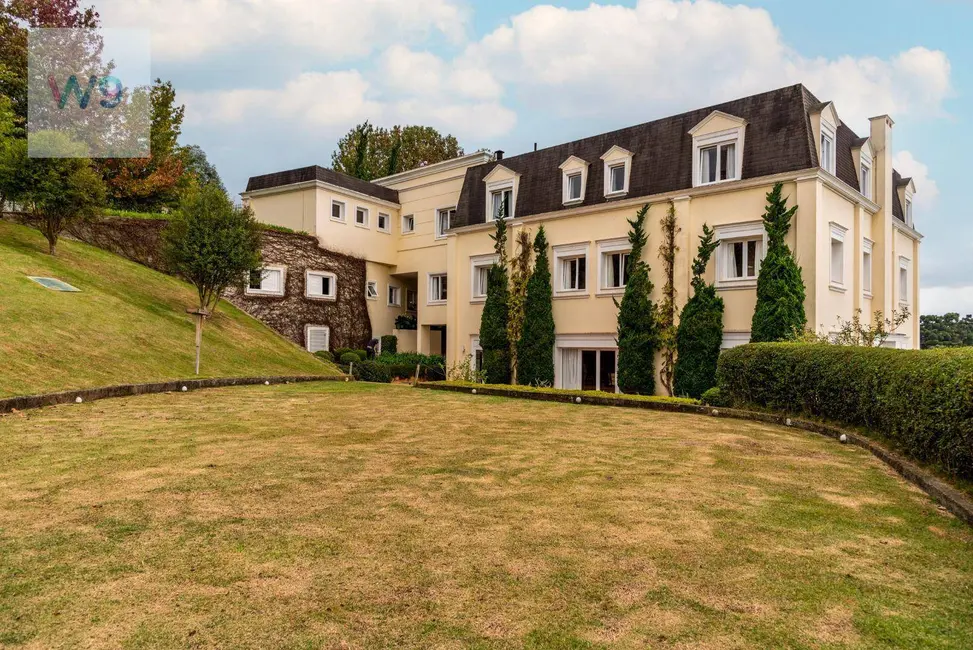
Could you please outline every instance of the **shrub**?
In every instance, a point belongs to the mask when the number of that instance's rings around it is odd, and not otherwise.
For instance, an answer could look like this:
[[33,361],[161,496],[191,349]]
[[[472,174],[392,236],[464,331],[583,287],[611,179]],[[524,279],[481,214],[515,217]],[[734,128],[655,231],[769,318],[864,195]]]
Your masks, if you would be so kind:
[[382,383],[390,383],[392,380],[392,373],[389,366],[385,364],[381,364],[374,361],[364,361],[354,365],[354,377],[360,381]]
[[394,335],[383,335],[381,338],[381,349],[382,355],[391,354],[393,355],[397,353],[397,337]]
[[342,364],[357,364],[362,361],[358,354],[352,351],[348,351],[341,354],[339,358]]
[[368,352],[365,350],[353,350],[354,353],[358,356],[361,361],[365,361],[368,360]]
[[965,478],[973,478],[973,350],[942,350],[910,351],[881,348],[846,347],[821,344],[776,343],[746,345],[726,351],[721,355],[718,372],[719,389],[733,404],[754,405],[788,413],[801,414],[866,428],[880,434],[905,453],[918,460],[938,465],[951,474]]
[[445,367],[445,358],[440,355],[427,355],[411,352],[406,353],[388,354],[381,355],[374,361],[388,365],[410,365],[414,373],[416,365],[435,367]]
[[714,386],[705,391],[701,396],[700,400],[704,405],[716,407],[727,407],[731,406],[730,402],[724,397],[722,392],[719,387]]
[[548,252],[548,246],[543,225],[534,240],[534,250],[537,256],[533,273],[528,281],[521,337],[517,345],[518,362],[517,367],[517,382],[526,385],[554,385],[554,361],[555,329],[552,306],[552,286]]
[[350,352],[354,352],[354,350],[350,348],[336,348],[333,352],[335,358],[340,360],[345,354]]
[[796,332],[804,331],[807,322],[804,306],[806,291],[800,269],[785,241],[794,214],[797,210],[797,206],[786,208],[787,199],[782,196],[783,183],[777,183],[767,197],[767,205],[763,220],[768,239],[767,253],[759,271],[757,286],[757,301],[751,327],[753,342],[770,342],[787,340]]
[[333,354],[330,351],[322,350],[314,353],[315,356],[325,361],[330,362],[334,362],[335,358]]
[[644,226],[649,207],[647,203],[637,213],[635,219],[627,221],[631,227],[629,238],[632,248],[628,261],[628,282],[621,302],[616,301],[619,310],[617,319],[618,327],[618,386],[624,393],[633,394],[653,395],[655,387],[654,359],[657,342],[657,330],[655,322],[655,308],[651,299],[653,287],[649,274],[649,265],[642,260],[642,254],[648,238]]
[[403,314],[396,317],[395,324],[395,329],[402,330],[417,330],[417,318],[415,315]]
[[714,231],[704,223],[697,255],[692,265],[693,275],[691,282],[694,292],[682,311],[676,335],[677,357],[675,368],[674,389],[677,395],[699,398],[709,389],[715,386],[717,365],[722,345],[724,304],[713,284],[705,282],[703,276],[711,256],[719,244],[714,238]]

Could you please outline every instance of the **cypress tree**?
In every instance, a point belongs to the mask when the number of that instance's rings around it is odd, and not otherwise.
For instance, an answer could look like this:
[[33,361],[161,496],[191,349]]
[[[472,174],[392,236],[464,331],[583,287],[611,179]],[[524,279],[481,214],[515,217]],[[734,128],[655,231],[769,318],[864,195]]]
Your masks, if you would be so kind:
[[506,259],[507,225],[502,211],[496,221],[496,234],[492,236],[498,256],[498,262],[492,265],[488,273],[487,297],[481,318],[480,333],[480,344],[483,350],[483,368],[487,384],[509,384],[511,375],[510,344],[508,333],[508,316],[509,292]]
[[533,257],[532,242],[529,231],[521,229],[516,239],[518,254],[512,259],[511,266],[510,288],[508,306],[508,337],[510,344],[512,375],[513,382],[517,383],[519,357],[518,352],[518,347],[523,328],[527,288],[527,284],[531,276]]
[[543,226],[541,226],[533,243],[536,259],[533,272],[528,280],[523,323],[521,336],[517,348],[518,359],[517,374],[518,382],[523,385],[546,386],[554,386],[554,358],[555,328],[552,306],[552,285],[546,238]]
[[649,265],[642,260],[642,255],[648,239],[644,226],[649,207],[647,203],[637,213],[635,219],[627,221],[631,227],[629,238],[632,249],[628,259],[628,281],[621,303],[614,301],[618,310],[618,386],[624,393],[653,395],[655,391],[654,357],[657,345],[656,316],[651,297],[653,286],[649,278]]
[[703,277],[710,258],[720,242],[714,240],[714,230],[704,223],[697,255],[692,265],[693,277],[691,283],[694,292],[682,311],[676,335],[677,357],[675,369],[674,388],[676,395],[698,398],[707,390],[716,385],[715,376],[722,343],[724,303],[712,283],[706,283]]
[[768,250],[759,272],[757,286],[757,301],[751,328],[751,342],[769,342],[786,340],[805,329],[807,321],[804,306],[806,291],[799,266],[784,240],[790,228],[792,218],[799,206],[787,207],[787,198],[782,196],[783,183],[777,183],[767,195],[768,204],[763,219],[768,238]]

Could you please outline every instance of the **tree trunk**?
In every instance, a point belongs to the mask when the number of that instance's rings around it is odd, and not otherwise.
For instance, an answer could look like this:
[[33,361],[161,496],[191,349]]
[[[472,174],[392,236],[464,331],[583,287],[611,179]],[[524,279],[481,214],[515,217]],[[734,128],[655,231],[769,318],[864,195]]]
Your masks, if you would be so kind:
[[195,347],[195,374],[199,375],[201,351],[203,320],[204,316],[201,314],[196,314],[195,317],[196,330]]
[[49,254],[52,256],[56,256],[57,239],[53,237],[48,237],[49,247]]

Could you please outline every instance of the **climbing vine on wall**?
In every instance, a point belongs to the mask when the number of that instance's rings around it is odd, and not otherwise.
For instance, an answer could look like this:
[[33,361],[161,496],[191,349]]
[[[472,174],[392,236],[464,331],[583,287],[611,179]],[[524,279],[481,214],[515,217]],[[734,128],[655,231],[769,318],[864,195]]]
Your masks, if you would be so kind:
[[674,283],[675,257],[677,251],[676,236],[681,230],[677,224],[674,202],[670,201],[666,214],[660,221],[662,232],[662,242],[659,248],[659,256],[662,262],[665,281],[662,291],[662,299],[659,304],[658,313],[658,325],[659,347],[662,354],[662,365],[660,371],[660,379],[669,395],[673,396],[673,380],[676,358],[676,291]]

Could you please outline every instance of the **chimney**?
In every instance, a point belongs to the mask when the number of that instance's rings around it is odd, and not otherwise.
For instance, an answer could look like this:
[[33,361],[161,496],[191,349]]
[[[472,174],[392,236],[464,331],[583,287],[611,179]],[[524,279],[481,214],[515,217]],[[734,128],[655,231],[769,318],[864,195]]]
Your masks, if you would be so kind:
[[538,145],[536,141],[534,144],[534,151],[536,152],[538,149]]
[[497,161],[501,161],[503,160],[504,152],[503,150],[496,150],[495,153],[495,160]]
[[895,122],[887,115],[881,115],[870,119],[870,142],[873,154],[873,172],[876,182],[876,189],[875,202],[891,214],[892,194],[895,190],[892,179],[892,130]]

